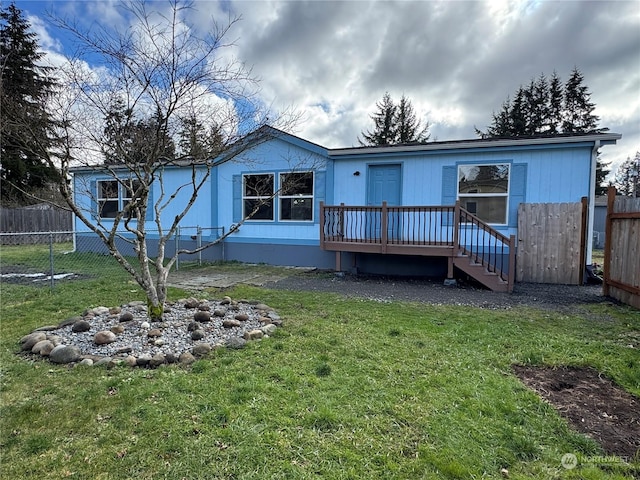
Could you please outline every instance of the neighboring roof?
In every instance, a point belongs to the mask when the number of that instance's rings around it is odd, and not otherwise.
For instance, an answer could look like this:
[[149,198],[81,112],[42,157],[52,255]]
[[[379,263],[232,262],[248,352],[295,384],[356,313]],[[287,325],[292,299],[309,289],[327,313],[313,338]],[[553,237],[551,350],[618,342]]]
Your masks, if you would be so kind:
[[505,138],[501,137],[494,138],[461,140],[381,146],[371,146],[329,149],[329,157],[406,152],[423,152],[443,150],[457,150],[487,148],[518,147],[583,143],[594,143],[598,141],[602,144],[614,144],[622,137],[619,133],[592,133],[588,134],[567,134],[555,135]]

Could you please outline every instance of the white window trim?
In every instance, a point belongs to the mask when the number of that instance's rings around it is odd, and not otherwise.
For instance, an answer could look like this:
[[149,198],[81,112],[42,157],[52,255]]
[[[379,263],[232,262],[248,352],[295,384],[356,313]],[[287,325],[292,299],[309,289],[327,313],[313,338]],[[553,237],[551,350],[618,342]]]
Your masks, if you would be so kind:
[[[108,220],[113,220],[118,213],[123,210],[126,201],[131,201],[131,197],[126,186],[122,184],[120,180],[115,178],[105,178],[96,180],[96,199],[97,209],[96,216],[101,219]],[[100,184],[106,182],[116,182],[117,188],[117,198],[107,198],[101,197],[101,192],[102,190]],[[117,209],[114,217],[104,217],[101,215],[102,211],[101,201],[117,201]],[[139,181],[134,179],[134,183]]]
[[[494,163],[463,163],[457,165],[456,178],[456,188],[457,198],[482,197],[492,198],[497,197],[506,197],[505,208],[504,222],[496,223],[487,222],[481,218],[481,220],[490,225],[503,226],[507,226],[509,222],[509,201],[511,185],[511,180],[512,164],[509,162],[496,162]],[[460,193],[460,167],[478,167],[495,166],[497,165],[504,165],[508,167],[507,184],[507,191],[503,193]]]
[[[246,191],[246,178],[252,176],[267,176],[269,175],[273,177],[273,188],[276,189],[276,180],[277,176],[275,172],[255,172],[253,173],[246,173],[242,174],[242,215],[243,219],[247,217],[248,212],[245,211],[245,200],[258,200],[268,198],[267,196],[249,196],[245,195]],[[250,218],[245,221],[249,222],[257,222],[276,223],[276,213],[274,204],[277,200],[277,196],[273,196],[272,200],[273,218],[271,219],[260,219]],[[272,191],[272,196],[274,192]]]
[[[279,186],[282,186],[282,178],[284,175],[295,174],[312,174],[312,187],[310,195],[278,195],[278,218],[280,222],[293,223],[314,223],[315,187],[315,171],[310,170],[307,171],[280,172],[278,176]],[[311,217],[309,220],[289,219],[282,219],[282,205],[280,201],[282,199],[311,199]]]

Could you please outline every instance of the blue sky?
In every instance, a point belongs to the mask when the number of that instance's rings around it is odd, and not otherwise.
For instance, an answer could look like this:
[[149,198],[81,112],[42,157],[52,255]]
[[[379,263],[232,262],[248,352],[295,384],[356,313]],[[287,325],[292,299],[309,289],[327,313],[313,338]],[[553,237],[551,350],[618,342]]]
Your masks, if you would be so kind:
[[[293,107],[304,116],[293,133],[330,148],[356,145],[359,132],[371,128],[370,115],[386,90],[397,100],[404,94],[411,100],[420,117],[431,124],[432,139],[445,140],[476,138],[473,127],[484,129],[507,96],[542,73],[549,75],[555,70],[564,81],[575,66],[582,70],[603,126],[624,136],[617,146],[603,149],[603,160],[613,162],[614,167],[640,149],[640,1],[521,1],[515,0],[463,1],[337,1],[194,1],[199,16],[195,19],[203,29],[212,17],[224,22],[230,13],[242,17],[231,29],[229,38],[235,40],[234,55],[251,66],[260,80],[262,102],[280,108]],[[54,28],[45,15],[46,11],[79,21],[88,28],[96,25],[122,27],[127,25],[115,1],[40,1],[22,0],[15,3],[29,18],[51,63],[57,63],[72,52],[68,39]]]

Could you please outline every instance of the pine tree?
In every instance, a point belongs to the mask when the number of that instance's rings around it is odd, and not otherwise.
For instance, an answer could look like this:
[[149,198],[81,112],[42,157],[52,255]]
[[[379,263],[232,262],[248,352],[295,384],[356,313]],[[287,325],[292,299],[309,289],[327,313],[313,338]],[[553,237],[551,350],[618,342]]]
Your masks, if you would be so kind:
[[638,151],[633,159],[629,157],[618,167],[613,184],[616,188],[618,193],[622,195],[640,198],[640,151]]
[[416,117],[411,102],[403,95],[397,107],[396,120],[396,136],[395,143],[403,144],[416,142],[421,143],[427,142],[430,137],[428,132],[429,126],[428,122],[424,127],[421,127],[420,122]]
[[54,124],[46,109],[47,98],[54,92],[55,82],[50,78],[51,68],[38,65],[45,54],[39,50],[37,35],[29,30],[30,26],[14,3],[0,12],[0,61],[2,77],[0,96],[2,116],[0,135],[0,177],[2,181],[1,197],[2,203],[26,203],[29,195],[33,190],[47,186],[59,179],[58,172],[43,161],[46,151],[52,147],[51,129]]
[[374,131],[361,132],[364,140],[357,139],[361,145],[390,145],[395,143],[396,135],[395,117],[397,108],[388,92],[385,92],[381,102],[376,102],[377,111],[370,117],[374,122]]
[[549,84],[548,97],[548,112],[546,130],[549,134],[557,134],[561,132],[562,125],[563,99],[563,86],[561,80],[556,71],[554,71]]
[[584,78],[581,72],[575,66],[568,80],[567,80],[564,91],[564,112],[562,129],[564,133],[591,133],[603,131],[603,129],[598,129],[598,125],[599,117],[593,114],[596,105],[589,100],[591,96],[587,86],[583,84]]
[[143,163],[151,157],[170,159],[175,158],[175,146],[166,129],[166,124],[159,113],[148,118],[134,119],[132,109],[126,107],[123,101],[118,98],[112,104],[105,116],[104,138],[101,143],[105,164],[124,164],[133,165]]
[[387,91],[383,96],[381,102],[376,103],[378,110],[370,117],[374,122],[374,131],[362,132],[363,141],[358,138],[360,145],[367,146],[392,145],[405,143],[426,142],[431,137],[428,133],[429,125],[428,123],[423,127],[417,118],[410,100],[403,95],[399,104],[396,105]]
[[223,143],[219,128],[214,124],[207,129],[194,114],[180,118],[181,129],[179,134],[180,138],[178,145],[181,155],[196,159],[206,160],[216,157],[220,151],[220,147]]

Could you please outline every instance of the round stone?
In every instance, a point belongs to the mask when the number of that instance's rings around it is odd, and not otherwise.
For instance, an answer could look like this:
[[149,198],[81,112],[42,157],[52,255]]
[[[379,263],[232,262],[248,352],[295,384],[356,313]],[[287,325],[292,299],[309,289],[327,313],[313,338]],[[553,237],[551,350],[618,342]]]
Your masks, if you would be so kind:
[[190,332],[192,332],[201,328],[201,325],[197,322],[193,321],[188,324],[187,330]]
[[205,333],[203,330],[199,329],[195,330],[191,333],[191,339],[194,340],[200,340],[204,338],[205,337]]
[[147,334],[148,337],[152,338],[156,337],[160,337],[162,335],[162,331],[159,329],[155,328],[150,330],[149,331]]
[[121,322],[128,322],[133,321],[134,317],[132,313],[130,312],[124,312],[120,315],[119,320]]
[[31,352],[35,354],[39,354],[43,356],[48,356],[55,346],[52,341],[48,340],[43,340],[35,344],[32,349]]
[[112,332],[117,335],[121,334],[125,331],[124,326],[120,325],[116,325],[110,328],[111,332]]
[[241,322],[237,320],[233,319],[227,319],[222,322],[224,328],[230,328],[239,327],[241,326]]
[[211,318],[209,311],[197,311],[194,315],[194,319],[195,321],[203,323],[208,322],[212,319]]
[[236,314],[234,318],[237,320],[241,321],[245,321],[249,320],[249,316],[245,313],[238,313],[240,314]]
[[104,330],[97,332],[94,336],[94,343],[97,345],[103,345],[112,343],[116,341],[116,335],[110,331]]
[[227,311],[226,309],[221,307],[222,308],[216,308],[213,313],[215,317],[223,317],[225,316]]
[[200,343],[196,345],[195,345],[192,350],[192,354],[196,356],[202,356],[208,354],[212,349],[211,345],[207,343]]
[[53,348],[49,354],[49,358],[51,362],[59,364],[66,364],[74,362],[81,360],[82,356],[80,349],[74,345],[60,345]]
[[71,330],[75,333],[80,333],[85,332],[90,330],[91,326],[89,322],[85,320],[81,320],[74,323]]
[[47,336],[44,332],[34,332],[30,334],[23,337],[20,341],[22,344],[21,350],[25,351],[30,351],[36,343],[41,341],[46,340]]

